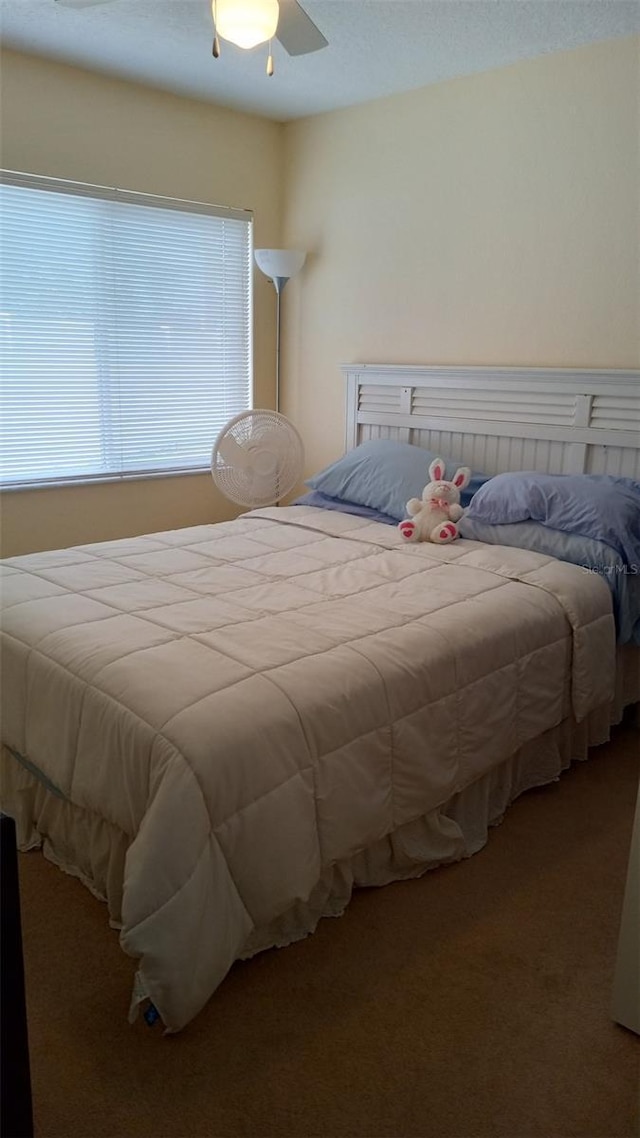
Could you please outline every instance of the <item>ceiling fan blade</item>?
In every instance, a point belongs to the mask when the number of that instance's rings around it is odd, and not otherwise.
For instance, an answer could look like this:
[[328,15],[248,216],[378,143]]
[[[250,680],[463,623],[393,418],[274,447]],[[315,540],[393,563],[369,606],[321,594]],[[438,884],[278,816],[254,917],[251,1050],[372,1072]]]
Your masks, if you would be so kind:
[[280,6],[280,12],[276,36],[289,55],[294,56],[312,53],[329,45],[328,41],[296,0],[279,0]]

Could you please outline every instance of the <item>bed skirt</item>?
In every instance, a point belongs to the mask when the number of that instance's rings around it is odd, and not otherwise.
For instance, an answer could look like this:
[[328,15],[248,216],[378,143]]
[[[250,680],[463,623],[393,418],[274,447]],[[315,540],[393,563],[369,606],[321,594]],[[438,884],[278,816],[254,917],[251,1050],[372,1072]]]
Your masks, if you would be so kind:
[[[430,869],[471,856],[486,844],[490,827],[500,823],[510,803],[525,791],[557,780],[573,761],[587,759],[588,749],[608,741],[611,727],[620,722],[625,706],[640,702],[640,649],[628,645],[618,650],[615,701],[595,710],[578,725],[571,716],[530,742],[435,811],[405,825],[352,857],[326,868],[311,895],[265,927],[253,930],[240,955],[243,960],[271,947],[283,947],[312,933],[322,917],[343,915],[354,888],[379,886],[420,876]],[[127,850],[133,839],[106,820],[75,805],[41,782],[26,763],[3,747],[1,761],[2,810],[15,818],[19,848],[24,851],[42,847],[43,855],[66,872],[80,879],[91,892],[108,905],[110,923],[115,929],[121,927],[121,903]]]

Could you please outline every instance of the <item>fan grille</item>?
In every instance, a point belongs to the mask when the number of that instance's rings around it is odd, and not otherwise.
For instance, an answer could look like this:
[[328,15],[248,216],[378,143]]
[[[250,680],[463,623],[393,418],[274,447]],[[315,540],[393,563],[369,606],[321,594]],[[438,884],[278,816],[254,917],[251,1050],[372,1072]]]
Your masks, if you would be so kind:
[[302,473],[304,458],[303,444],[297,430],[286,417],[275,411],[261,409],[244,412],[229,421],[219,434],[213,446],[211,466],[213,480],[224,495],[238,504],[255,508],[274,504],[283,498],[296,484]]

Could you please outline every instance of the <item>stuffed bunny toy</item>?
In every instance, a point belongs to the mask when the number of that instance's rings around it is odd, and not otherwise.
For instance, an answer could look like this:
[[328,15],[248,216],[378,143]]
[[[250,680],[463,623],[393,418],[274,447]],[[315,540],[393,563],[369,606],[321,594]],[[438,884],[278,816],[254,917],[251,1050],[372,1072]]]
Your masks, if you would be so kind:
[[468,485],[472,472],[466,467],[459,468],[451,481],[444,481],[445,465],[442,459],[436,458],[429,467],[430,481],[422,492],[422,500],[414,498],[408,502],[406,508],[410,518],[401,522],[398,527],[404,540],[408,542],[428,541],[444,545],[458,537],[458,528],[456,523],[462,516],[464,511],[460,504],[460,491]]

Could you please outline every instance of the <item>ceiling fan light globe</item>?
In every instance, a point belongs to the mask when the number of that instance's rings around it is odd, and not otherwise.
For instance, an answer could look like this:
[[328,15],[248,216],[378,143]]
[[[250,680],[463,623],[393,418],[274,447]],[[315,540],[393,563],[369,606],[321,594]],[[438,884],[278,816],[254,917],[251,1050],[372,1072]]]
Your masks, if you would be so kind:
[[275,35],[279,16],[279,0],[213,0],[213,9],[217,35],[244,49],[249,49],[268,41]]

